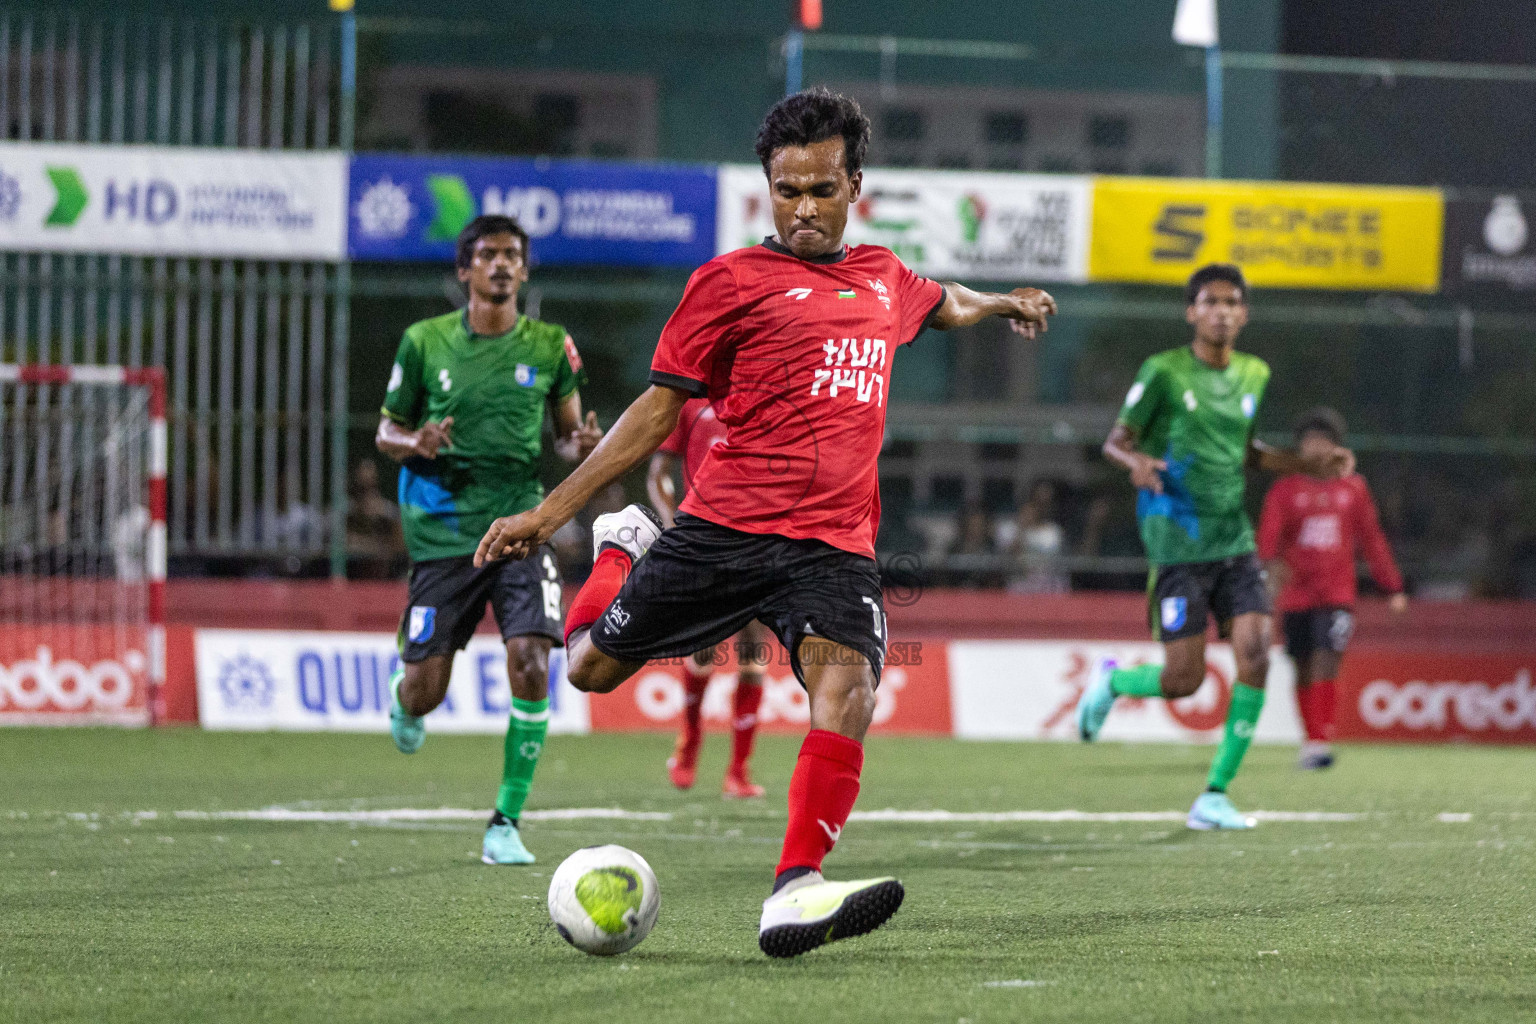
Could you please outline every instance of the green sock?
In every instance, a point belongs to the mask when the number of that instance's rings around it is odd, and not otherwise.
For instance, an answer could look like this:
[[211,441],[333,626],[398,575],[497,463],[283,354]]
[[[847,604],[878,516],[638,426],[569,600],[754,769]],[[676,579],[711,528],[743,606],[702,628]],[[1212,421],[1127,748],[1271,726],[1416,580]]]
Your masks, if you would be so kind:
[[1112,691],[1118,696],[1143,697],[1162,697],[1162,691],[1160,679],[1162,667],[1154,664],[1145,664],[1128,668],[1116,668],[1111,675],[1110,684]]
[[549,700],[545,698],[534,702],[513,697],[504,747],[504,768],[496,804],[497,809],[505,816],[515,819],[519,817],[528,794],[547,731],[549,716]]
[[1237,772],[1250,745],[1265,698],[1265,691],[1237,682],[1233,688],[1225,730],[1208,777],[1208,788],[1224,792]]

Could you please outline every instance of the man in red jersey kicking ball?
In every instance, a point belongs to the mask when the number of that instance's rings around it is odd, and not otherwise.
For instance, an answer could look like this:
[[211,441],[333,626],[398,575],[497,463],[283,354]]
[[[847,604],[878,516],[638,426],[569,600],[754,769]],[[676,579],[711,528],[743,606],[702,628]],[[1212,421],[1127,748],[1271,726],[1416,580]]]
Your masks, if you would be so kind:
[[726,442],[711,447],[672,528],[664,531],[652,510],[635,505],[595,521],[595,568],[568,612],[569,680],[584,692],[610,692],[652,659],[683,656],[731,637],[756,618],[778,635],[810,700],[810,726],[789,785],[786,834],[772,893],[763,905],[759,946],[770,956],[787,957],[877,928],[899,908],[905,890],[894,877],[831,883],[819,874],[854,805],[885,649],[885,620],[874,542],[879,517],[878,468],[893,351],[929,326],[952,329],[999,315],[1027,339],[1043,328],[1056,303],[1038,288],[986,294],[917,277],[884,247],[842,245],[849,208],[859,197],[870,123],[852,100],[818,89],[786,97],[767,114],[754,147],[765,169],[776,233],[760,245],[719,256],[695,272],[657,344],[648,389],[629,407],[586,461],[532,510],[496,520],[479,545],[476,562],[526,555],[572,517],[594,493],[650,456],[673,430],[686,399],[707,396],[727,430]]
[[[676,427],[652,457],[647,476],[647,494],[667,529],[674,525],[678,504],[674,477],[681,461],[685,495],[710,448],[726,441],[727,431],[706,397],[686,401]],[[732,739],[731,760],[721,788],[727,798],[752,798],[764,796],[765,789],[751,781],[748,764],[755,738],[770,633],[754,618],[735,639],[737,677],[731,717]],[[673,755],[667,761],[669,779],[677,789],[688,790],[694,785],[702,736],[702,702],[711,678],[718,646],[700,649],[683,662],[684,690],[683,722]]]
[[[1266,563],[1272,584],[1279,584],[1278,609],[1281,613],[1287,653],[1295,664],[1297,701],[1307,738],[1300,755],[1299,767],[1310,770],[1331,767],[1336,698],[1335,682],[1343,654],[1353,632],[1357,554],[1362,552],[1378,585],[1390,595],[1390,608],[1399,614],[1408,607],[1403,582],[1379,523],[1376,507],[1364,478],[1356,474],[1322,477],[1300,473],[1279,478],[1266,496],[1256,540],[1258,556]],[[1310,452],[1343,444],[1344,421],[1335,410],[1319,407],[1304,414],[1295,427],[1299,453],[1306,459]]]

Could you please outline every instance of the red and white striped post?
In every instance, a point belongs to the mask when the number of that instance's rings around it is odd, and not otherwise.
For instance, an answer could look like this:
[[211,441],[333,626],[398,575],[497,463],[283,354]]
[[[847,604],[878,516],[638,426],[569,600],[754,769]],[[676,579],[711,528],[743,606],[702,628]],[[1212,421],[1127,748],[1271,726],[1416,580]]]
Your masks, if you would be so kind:
[[164,370],[155,367],[139,368],[92,365],[34,365],[0,364],[0,381],[34,384],[72,384],[133,386],[147,388],[149,395],[148,507],[150,519],[146,546],[148,691],[147,700],[151,725],[164,721],[163,689],[166,678],[166,589],[168,542],[167,515],[167,462],[166,386]]

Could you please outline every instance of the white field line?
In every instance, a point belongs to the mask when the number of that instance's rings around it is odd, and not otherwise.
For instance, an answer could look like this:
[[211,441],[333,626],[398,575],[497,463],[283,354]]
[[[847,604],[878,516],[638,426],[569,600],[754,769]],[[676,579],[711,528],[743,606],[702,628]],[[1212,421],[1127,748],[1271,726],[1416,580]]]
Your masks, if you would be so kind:
[[[1187,812],[1179,811],[1116,812],[1085,812],[1073,810],[988,812],[908,811],[887,809],[874,811],[855,811],[850,816],[849,821],[911,823],[1012,823],[1019,822],[1052,823],[1075,822],[1092,823],[1183,822]],[[1254,811],[1251,816],[1262,821],[1304,823],[1343,823],[1365,820],[1367,814],[1351,812],[1292,811]]]
[[[354,823],[483,821],[488,815],[484,809],[454,808],[403,808],[368,810],[327,810],[300,808],[273,807],[250,810],[218,810],[137,811],[105,816],[122,820],[248,821],[288,823]],[[852,812],[849,822],[912,824],[1098,823],[1106,824],[1182,822],[1187,815],[1182,811],[1087,812],[1075,810],[1027,810],[988,812],[884,809]],[[671,822],[676,817],[670,812],[588,807],[525,811],[523,817],[532,821],[609,820]],[[1251,811],[1251,816],[1261,821],[1284,823],[1349,823],[1367,820],[1371,815],[1360,812],[1295,811]],[[1435,820],[1446,823],[1469,823],[1471,814],[1443,812]],[[96,813],[70,812],[62,815],[74,821],[99,821],[103,816]],[[11,819],[28,817],[27,812],[10,812]]]

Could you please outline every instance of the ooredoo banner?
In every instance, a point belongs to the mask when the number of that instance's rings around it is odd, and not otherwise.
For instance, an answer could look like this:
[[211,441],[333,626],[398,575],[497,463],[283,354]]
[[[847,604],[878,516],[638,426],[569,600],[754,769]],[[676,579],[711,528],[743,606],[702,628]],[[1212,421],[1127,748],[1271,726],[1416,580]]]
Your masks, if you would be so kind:
[[1536,655],[1451,655],[1431,653],[1400,653],[1361,649],[1346,656],[1339,682],[1339,736],[1346,739],[1429,742],[1536,743],[1536,688],[1532,681],[1536,666]]
[[[871,732],[950,735],[952,731],[949,667],[943,642],[904,641],[891,644],[877,695]],[[676,728],[684,706],[684,694],[681,665],[675,662],[651,664],[613,693],[590,697],[591,724],[594,731],[617,731]],[[763,683],[764,692],[758,715],[762,730],[802,733],[809,727],[809,702],[805,691],[796,680],[783,648],[775,643]],[[702,717],[706,727],[729,728],[737,676],[734,664],[717,664],[702,704]]]
[[[948,644],[956,736],[973,739],[1079,740],[1073,712],[1098,660],[1108,657],[1125,666],[1163,661],[1160,645],[1149,643],[992,641],[958,641]],[[1195,696],[1179,701],[1120,698],[1100,735],[1106,741],[1214,742],[1220,738],[1235,677],[1235,663],[1229,645],[1208,646],[1206,680]],[[1254,735],[1255,742],[1299,742],[1302,734],[1294,700],[1294,675],[1289,662],[1278,655],[1272,659],[1265,706]]]
[[37,627],[9,624],[0,638],[0,724],[148,724],[146,635],[142,629],[65,625]]
[[[195,636],[195,660],[200,724],[211,730],[388,731],[389,677],[399,662],[392,634],[366,633],[199,629]],[[493,636],[476,636],[455,660],[447,698],[427,718],[429,731],[456,733],[503,733],[506,727],[510,704],[505,647]],[[551,657],[551,732],[585,733],[589,726],[586,696],[572,689],[564,677],[562,650]]]
[[339,152],[304,153],[127,145],[118,146],[0,142],[0,250],[123,253],[141,255],[242,257],[288,260],[341,260],[345,247],[346,156]]
[[[1025,283],[1086,280],[1092,185],[1088,177],[979,172],[910,171],[874,168],[866,170],[862,194],[850,215],[845,239],[851,244],[878,244],[891,249],[913,270],[922,275]],[[761,166],[723,165],[719,168],[718,253],[757,244],[774,232],[768,187]]]
[[1102,177],[1094,180],[1090,276],[1094,281],[1182,284],[1194,269],[1211,262],[1236,262],[1255,285],[1291,288],[1370,289],[1434,292],[1440,283],[1443,195],[1434,189],[1176,179]]

